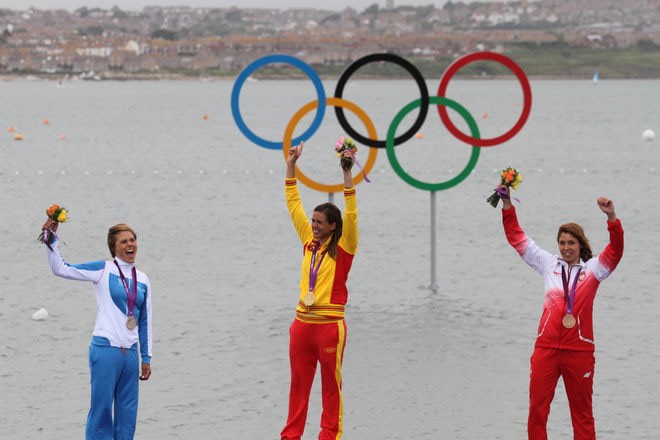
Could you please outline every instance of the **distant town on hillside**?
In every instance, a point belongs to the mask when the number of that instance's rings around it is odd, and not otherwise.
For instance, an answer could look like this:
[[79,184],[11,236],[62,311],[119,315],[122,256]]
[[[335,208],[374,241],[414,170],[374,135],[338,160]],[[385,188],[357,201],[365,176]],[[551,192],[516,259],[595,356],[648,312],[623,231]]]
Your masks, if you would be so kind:
[[166,7],[147,7],[140,11],[124,11],[117,7],[107,9],[83,7],[74,11],[29,9],[23,10],[0,9],[0,75],[76,76],[99,79],[116,79],[232,76],[256,58],[267,54],[282,53],[296,56],[326,75],[337,75],[350,62],[370,53],[391,52],[410,59],[427,71],[436,72],[461,55],[486,50],[515,55],[531,75],[568,76],[583,75],[597,67],[615,77],[660,77],[660,0],[532,0],[466,3],[450,1],[441,6],[397,6],[390,0],[383,7],[375,3],[361,11],[352,8],[336,11],[310,8],[276,9]]

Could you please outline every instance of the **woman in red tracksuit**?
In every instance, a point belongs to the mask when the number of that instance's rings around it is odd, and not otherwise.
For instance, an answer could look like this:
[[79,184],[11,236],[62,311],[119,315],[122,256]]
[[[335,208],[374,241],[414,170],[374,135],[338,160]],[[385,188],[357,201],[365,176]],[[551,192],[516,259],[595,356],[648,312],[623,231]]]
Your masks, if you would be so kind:
[[547,440],[546,424],[558,378],[562,377],[568,398],[575,440],[596,440],[592,406],[593,382],[595,361],[592,313],[595,296],[600,283],[614,270],[622,257],[624,244],[623,231],[620,220],[616,216],[613,201],[604,197],[597,198],[597,205],[606,215],[610,241],[597,257],[593,257],[589,243],[579,225],[571,223],[560,226],[557,236],[560,257],[542,249],[526,236],[519,224],[506,187],[501,186],[504,191],[502,215],[504,228],[507,239],[525,262],[543,276],[545,291],[544,305],[531,362],[529,395],[528,438],[532,440]]
[[295,163],[302,153],[303,143],[290,149],[288,157],[285,185],[287,205],[295,228],[303,245],[303,259],[296,316],[290,328],[290,347],[291,381],[287,422],[281,433],[281,440],[300,440],[303,434],[307,416],[309,397],[317,365],[321,366],[322,394],[323,407],[319,440],[339,440],[343,434],[342,365],[346,334],[344,315],[348,295],[346,283],[358,242],[356,193],[350,168],[343,169],[345,214],[342,220],[341,211],[331,203],[325,203],[316,207],[312,215],[311,224],[303,209],[295,176]]

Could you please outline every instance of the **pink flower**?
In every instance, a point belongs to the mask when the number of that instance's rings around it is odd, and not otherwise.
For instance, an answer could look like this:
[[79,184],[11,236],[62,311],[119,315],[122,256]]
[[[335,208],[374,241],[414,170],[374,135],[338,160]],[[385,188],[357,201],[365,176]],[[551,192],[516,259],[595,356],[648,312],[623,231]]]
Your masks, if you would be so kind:
[[338,152],[340,152],[341,151],[343,147],[343,143],[344,139],[343,137],[339,137],[337,142],[335,146],[335,150]]

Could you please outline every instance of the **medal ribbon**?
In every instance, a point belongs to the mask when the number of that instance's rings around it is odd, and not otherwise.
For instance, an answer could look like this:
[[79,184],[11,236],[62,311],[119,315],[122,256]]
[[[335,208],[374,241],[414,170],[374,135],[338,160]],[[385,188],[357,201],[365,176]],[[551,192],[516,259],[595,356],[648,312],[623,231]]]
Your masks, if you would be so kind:
[[318,272],[327,251],[324,251],[321,255],[320,261],[319,261],[318,265],[315,265],[318,250],[321,244],[317,241],[316,245],[313,251],[310,263],[309,280],[309,292],[313,292],[317,280]]
[[579,265],[572,286],[569,294],[569,289],[570,273],[573,266],[569,269],[569,273],[567,278],[566,272],[564,267],[562,265],[562,277],[564,292],[565,300],[567,304],[567,314],[572,314],[572,310],[578,279],[582,268]]
[[130,289],[127,281],[119,265],[116,260],[113,260],[119,272],[123,286],[124,286],[127,295],[128,315],[126,316],[133,316],[134,312],[134,307],[136,302],[137,296],[137,278],[136,269],[134,265],[132,269],[132,274],[133,284]]

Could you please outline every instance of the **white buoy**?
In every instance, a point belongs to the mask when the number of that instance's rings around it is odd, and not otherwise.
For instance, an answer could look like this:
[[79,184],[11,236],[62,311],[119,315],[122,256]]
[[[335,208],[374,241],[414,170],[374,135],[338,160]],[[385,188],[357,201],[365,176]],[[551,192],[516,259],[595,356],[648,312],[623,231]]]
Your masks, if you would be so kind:
[[642,134],[643,141],[644,140],[648,141],[652,141],[655,139],[655,135],[654,131],[650,129],[646,129]]
[[46,309],[44,308],[42,308],[33,313],[32,318],[34,320],[41,321],[39,320],[44,320],[48,317],[48,313]]

